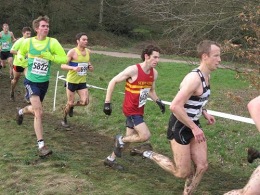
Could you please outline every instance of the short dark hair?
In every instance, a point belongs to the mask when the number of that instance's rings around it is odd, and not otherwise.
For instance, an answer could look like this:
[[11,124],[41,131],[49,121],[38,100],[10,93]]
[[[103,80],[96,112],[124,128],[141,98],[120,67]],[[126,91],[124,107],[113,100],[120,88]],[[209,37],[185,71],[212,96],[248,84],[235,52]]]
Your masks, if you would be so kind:
[[81,33],[76,34],[75,39],[77,40],[75,41],[80,40],[81,37],[85,35],[86,36],[88,35],[84,32],[79,32]]
[[27,32],[25,31],[30,31],[31,33],[31,28],[29,27],[23,27],[22,32],[23,33]]
[[221,46],[217,43],[217,42],[209,40],[204,40],[200,42],[197,46],[197,53],[199,58],[201,58],[203,54],[207,54],[208,55],[210,53],[211,49],[211,45],[215,45],[219,47]]
[[148,45],[144,48],[146,49],[143,49],[141,56],[141,58],[144,62],[145,59],[145,55],[146,53],[149,57],[153,52],[154,51],[159,52],[160,54],[160,50],[159,47],[152,45]]

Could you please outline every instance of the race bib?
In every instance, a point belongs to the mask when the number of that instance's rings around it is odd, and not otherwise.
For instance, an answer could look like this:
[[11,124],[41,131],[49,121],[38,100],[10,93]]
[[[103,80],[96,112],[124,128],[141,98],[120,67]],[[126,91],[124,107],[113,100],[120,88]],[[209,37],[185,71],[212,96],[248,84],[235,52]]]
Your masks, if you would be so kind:
[[3,42],[2,45],[2,49],[9,49],[9,43],[7,42]]
[[139,107],[138,105],[139,108],[146,104],[146,103],[150,89],[151,88],[145,88],[140,90],[139,103]]
[[85,76],[87,73],[88,67],[88,63],[78,63],[78,67],[82,68],[81,69],[78,73],[79,76]]
[[49,66],[48,65],[48,60],[40,58],[34,58],[32,69],[31,73],[42,76],[46,76],[48,71]]

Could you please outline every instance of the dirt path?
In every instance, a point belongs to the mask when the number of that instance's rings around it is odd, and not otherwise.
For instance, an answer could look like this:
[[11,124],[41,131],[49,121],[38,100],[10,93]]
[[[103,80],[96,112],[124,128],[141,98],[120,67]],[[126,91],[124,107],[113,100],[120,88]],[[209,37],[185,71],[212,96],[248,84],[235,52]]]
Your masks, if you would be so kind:
[[[132,58],[140,59],[140,55],[131,53],[118,52],[104,51],[91,50],[92,53],[97,54],[101,54],[109,56],[117,57],[121,57]],[[169,59],[165,58],[160,58],[160,62],[165,62],[180,63],[188,65],[198,65],[199,62],[198,61],[184,60]],[[234,70],[234,68],[229,67],[222,64],[217,67],[220,68],[230,69]]]
[[[140,55],[131,53],[114,52],[106,51],[101,51],[91,50],[91,52],[97,54],[101,54],[115,57],[119,57],[134,58],[139,58],[140,60]],[[168,59],[164,58],[160,58],[160,61],[163,62],[170,62],[183,63],[187,64],[189,62],[182,60]]]

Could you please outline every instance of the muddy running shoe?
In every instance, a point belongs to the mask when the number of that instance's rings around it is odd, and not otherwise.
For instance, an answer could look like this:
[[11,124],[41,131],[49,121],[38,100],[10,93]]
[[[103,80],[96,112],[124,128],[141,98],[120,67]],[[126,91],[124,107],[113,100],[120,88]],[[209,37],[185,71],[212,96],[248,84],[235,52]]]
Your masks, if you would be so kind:
[[14,92],[12,90],[10,93],[10,101],[15,101],[14,94]]
[[153,149],[151,144],[149,143],[143,143],[145,144],[141,144],[140,146],[135,147],[130,150],[130,155],[133,156],[140,155],[138,156],[143,156],[144,151],[152,151]]
[[115,138],[114,152],[117,157],[121,157],[122,155],[122,150],[124,146],[124,144],[122,143],[120,143],[119,139],[122,139],[122,135],[116,135]]
[[255,159],[260,158],[260,152],[257,150],[251,147],[249,148],[248,149],[248,155],[247,159],[249,163],[252,163]]
[[117,160],[111,161],[106,158],[104,161],[104,165],[107,167],[109,167],[115,170],[119,170],[120,171],[124,169],[123,166],[122,166],[115,161]]
[[69,128],[70,127],[67,121],[67,116],[66,114],[63,118],[62,122],[61,120],[61,125],[65,128]]
[[16,117],[16,121],[18,125],[21,125],[23,121],[23,115],[19,115],[19,112],[20,108],[17,108]]
[[73,117],[73,111],[74,107],[70,107],[68,114],[70,117]]
[[47,146],[43,146],[43,147],[39,149],[39,156],[41,157],[45,157],[52,154],[52,150],[48,149],[48,147]]
[[71,126],[66,122],[68,121],[63,120],[62,122],[61,120],[61,125],[65,128],[69,128]]

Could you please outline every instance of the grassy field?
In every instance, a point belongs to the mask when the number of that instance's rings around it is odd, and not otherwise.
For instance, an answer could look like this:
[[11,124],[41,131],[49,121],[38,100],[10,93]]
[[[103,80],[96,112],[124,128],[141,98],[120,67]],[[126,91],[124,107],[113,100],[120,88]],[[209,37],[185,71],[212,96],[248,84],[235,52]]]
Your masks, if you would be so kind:
[[[1,99],[0,130],[1,135],[0,140],[1,145],[0,154],[0,194],[53,194],[58,195],[87,194],[154,195],[166,195],[171,194],[178,195],[182,193],[184,181],[176,178],[163,170],[151,161],[137,157],[130,156],[127,150],[119,161],[126,169],[122,172],[118,172],[103,166],[103,160],[111,153],[113,146],[113,136],[118,133],[124,133],[124,126],[125,118],[121,111],[123,84],[118,85],[113,96],[113,114],[108,117],[102,112],[105,95],[104,90],[90,89],[90,104],[86,107],[75,108],[74,117],[68,119],[71,126],[70,130],[60,127],[60,121],[62,117],[62,109],[66,101],[65,91],[62,80],[58,82],[58,93],[55,112],[52,111],[56,72],[61,68],[57,66],[52,68],[52,77],[48,93],[44,102],[44,130],[45,142],[54,152],[52,156],[40,160],[37,155],[36,138],[33,129],[33,116],[25,116],[24,123],[18,127],[14,119],[16,107],[26,105],[23,101],[23,92],[22,83],[20,82],[17,91],[16,102],[9,102],[9,82],[7,68],[0,78]],[[197,190],[196,195],[218,195],[233,189],[243,187],[258,163],[248,164],[246,158],[248,145],[260,148],[260,137],[254,125],[238,122],[217,117],[217,123],[213,126],[207,126],[206,121],[202,120],[208,144],[208,150],[209,168]],[[208,105],[208,109],[242,116],[249,117],[246,107],[247,102],[260,93],[250,87],[248,83],[237,78],[235,73],[230,70],[220,69],[211,74],[211,83],[212,95]],[[139,59],[118,58],[95,54],[91,56],[95,71],[88,75],[89,84],[105,88],[112,77],[129,65],[137,63]],[[171,101],[178,90],[178,86],[184,75],[188,73],[195,66],[188,66],[184,64],[160,63],[157,69],[159,73],[156,89],[158,95],[162,100]],[[170,113],[168,108],[163,116],[156,104],[149,101],[146,106],[145,120],[152,133],[151,142],[155,151],[172,156],[166,136],[166,130]],[[63,70],[60,74],[67,74]]]

